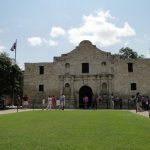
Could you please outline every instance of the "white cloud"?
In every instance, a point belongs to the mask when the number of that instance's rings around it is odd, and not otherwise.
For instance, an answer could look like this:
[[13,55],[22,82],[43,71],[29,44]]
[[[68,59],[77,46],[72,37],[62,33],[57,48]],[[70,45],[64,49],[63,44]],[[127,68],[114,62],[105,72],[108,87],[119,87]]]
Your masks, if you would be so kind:
[[0,46],[0,52],[4,52],[2,51],[6,50],[6,47],[4,46]]
[[53,40],[49,40],[49,42],[48,40],[49,46],[57,46],[58,44],[59,43]]
[[46,45],[53,46],[57,46],[58,44],[58,42],[50,39],[50,40],[43,39],[43,41]]
[[51,37],[57,37],[63,35],[65,35],[65,30],[60,27],[52,27],[52,28],[50,33]]
[[[125,38],[128,37],[133,36],[136,34],[134,30],[129,24],[128,22],[125,22],[122,27],[117,26],[116,24],[112,22],[112,18],[114,21],[115,17],[110,14],[110,11],[99,11],[94,14],[86,15],[88,16],[84,15],[83,16],[81,24],[77,27],[72,27],[65,31],[62,27],[52,27],[50,34],[51,39],[47,39],[39,37],[30,37],[27,39],[31,46],[40,46],[41,44],[45,44],[51,46],[57,46],[58,44],[58,42],[52,39],[61,36],[65,36],[65,38],[68,38],[70,43],[72,43],[76,45],[80,43],[83,40],[90,40],[92,43],[102,47],[106,47],[122,42],[124,37]],[[126,41],[128,40],[126,39],[125,39]],[[126,45],[128,43],[127,41]]]
[[0,29],[0,33],[2,33],[4,31]]
[[31,44],[29,45],[36,46],[40,46],[42,43],[42,39],[39,37],[30,37],[26,40]]
[[51,46],[57,46],[58,44],[58,42],[50,39],[51,40],[44,39],[46,38],[36,37],[31,37],[26,40],[30,43],[31,46],[39,46],[43,44]]
[[109,21],[110,19],[114,19],[116,18],[112,16],[109,11],[103,12],[105,11],[98,11],[95,16],[91,14],[87,16],[84,15],[83,17],[82,24],[78,27],[72,28],[68,30],[68,37],[70,42],[76,45],[81,41],[84,40],[89,40],[93,43],[97,45],[101,45],[101,46],[105,47],[113,45],[122,41],[122,38],[130,36],[134,36],[136,34],[133,28],[126,22],[124,23],[123,27],[118,27],[114,24]]

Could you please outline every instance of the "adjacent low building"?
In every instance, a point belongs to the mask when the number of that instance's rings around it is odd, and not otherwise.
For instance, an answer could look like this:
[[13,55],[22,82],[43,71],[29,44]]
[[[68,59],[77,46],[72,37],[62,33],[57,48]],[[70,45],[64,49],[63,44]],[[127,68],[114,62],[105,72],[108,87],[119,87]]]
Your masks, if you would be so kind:
[[63,54],[59,57],[54,57],[54,62],[36,63],[25,63],[24,82],[24,94],[28,95],[30,99],[30,102],[41,102],[43,98],[54,95],[54,96],[59,97],[61,93],[64,93],[66,97],[66,107],[71,108],[82,108],[83,104],[83,96],[87,95],[89,98],[89,105],[91,104],[93,95],[101,95],[101,97],[109,102],[109,98],[111,94],[124,98],[130,97],[138,92],[150,96],[150,59],[123,59],[116,55],[112,55],[111,53],[103,51],[99,49],[88,40],[84,40],[73,50],[68,53]]

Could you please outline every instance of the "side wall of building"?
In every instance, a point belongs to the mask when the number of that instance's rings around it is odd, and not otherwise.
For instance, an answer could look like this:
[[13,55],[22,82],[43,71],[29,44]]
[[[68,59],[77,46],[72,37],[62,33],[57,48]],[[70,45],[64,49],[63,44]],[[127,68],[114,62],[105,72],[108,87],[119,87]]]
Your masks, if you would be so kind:
[[[150,97],[150,85],[149,87],[150,81],[150,70],[149,66],[150,64],[150,60],[146,59],[128,59],[124,60],[122,59],[118,59],[117,61],[116,59],[114,66],[115,64],[114,81],[114,85],[113,90],[114,88],[114,93],[117,95],[121,95],[125,97],[130,97],[128,96],[134,95],[138,92],[139,92],[145,95],[149,95]],[[128,69],[128,65],[130,62],[133,66],[133,72],[129,72]],[[134,83],[136,84],[136,88],[135,90],[131,88],[131,84],[135,84]]]

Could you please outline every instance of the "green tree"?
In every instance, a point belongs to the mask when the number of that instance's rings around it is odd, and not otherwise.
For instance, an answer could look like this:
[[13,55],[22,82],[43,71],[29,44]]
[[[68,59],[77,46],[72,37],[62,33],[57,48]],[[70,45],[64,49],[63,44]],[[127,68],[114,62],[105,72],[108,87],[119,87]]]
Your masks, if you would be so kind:
[[9,58],[9,56],[5,53],[0,53],[0,95],[8,95],[13,96],[17,94],[21,94],[22,92],[22,72],[18,65],[15,63],[13,59]]
[[144,55],[140,55],[140,56],[137,57],[143,59],[146,57]]
[[130,58],[134,59],[139,58],[139,57],[137,53],[138,52],[133,51],[131,48],[127,47],[123,48],[122,47],[119,51],[119,55],[123,58]]

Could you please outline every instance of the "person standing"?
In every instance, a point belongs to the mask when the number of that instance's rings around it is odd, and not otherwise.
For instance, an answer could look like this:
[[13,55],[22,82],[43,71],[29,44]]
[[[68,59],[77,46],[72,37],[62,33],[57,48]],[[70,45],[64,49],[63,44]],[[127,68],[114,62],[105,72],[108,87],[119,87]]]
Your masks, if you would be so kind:
[[56,102],[56,107],[59,111],[61,106],[60,103],[60,99],[61,98],[57,97]]
[[111,108],[114,109],[114,95],[112,93],[110,97],[111,104]]
[[51,108],[52,102],[52,98],[49,96],[48,95],[47,105],[46,109],[49,110],[53,109]]
[[96,95],[93,95],[92,98],[92,107],[95,111],[96,107]]
[[98,104],[97,101],[98,95],[97,94],[93,96],[92,101],[92,106],[94,110],[98,108]]
[[100,109],[100,105],[102,105],[102,103],[101,96],[97,96],[96,99],[96,109]]
[[146,96],[146,110],[149,110],[149,98],[150,97]]
[[17,110],[20,106],[21,99],[20,95],[17,95]]
[[61,109],[64,110],[65,106],[65,95],[62,93],[60,97],[60,101]]
[[136,112],[141,112],[142,110],[142,97],[139,92],[136,94]]
[[56,99],[54,95],[52,97],[52,108],[55,109],[56,109]]
[[42,110],[44,110],[45,106],[45,99],[43,97],[42,102]]
[[83,97],[84,108],[87,109],[89,100],[90,99],[86,96]]
[[23,97],[23,108],[28,108],[28,103],[29,99],[27,95],[26,95],[24,96]]

